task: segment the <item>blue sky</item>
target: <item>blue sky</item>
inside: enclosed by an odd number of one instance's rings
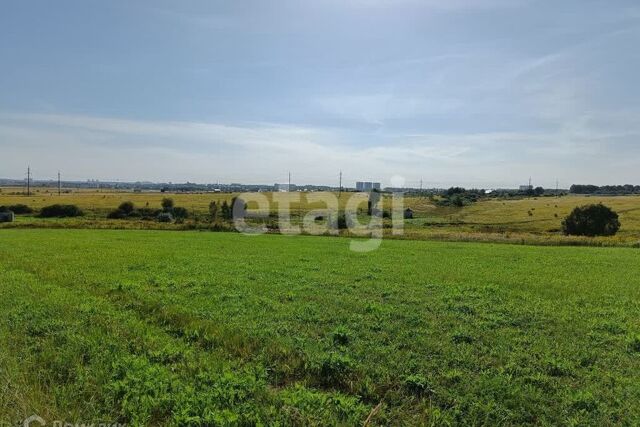
[[[403,176],[409,186],[423,179],[426,186],[460,185],[490,187],[517,186],[532,177],[537,185],[555,186],[556,178],[566,187],[572,183],[640,183],[640,85],[640,5],[637,1],[423,0],[232,1],[25,1],[2,1],[0,9],[0,177],[21,177],[28,162],[38,178],[51,178],[61,169],[66,178],[173,181],[273,183],[286,180],[288,169],[299,183],[334,183],[341,168],[347,182],[372,178],[389,184],[392,176]]]

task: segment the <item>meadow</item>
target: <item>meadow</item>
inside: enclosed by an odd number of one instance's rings
[[[464,207],[439,206],[435,199],[427,197],[409,196],[404,197],[404,206],[414,210],[414,219],[405,221],[403,238],[421,240],[469,241],[548,245],[633,246],[640,246],[640,196],[570,196],[556,197],[488,198]],[[16,222],[0,224],[0,228],[70,228],[173,229],[182,230],[211,228],[208,213],[209,204],[214,201],[220,204],[224,201],[229,201],[238,194],[212,193],[180,193],[138,192],[107,190],[68,190],[60,196],[52,188],[35,188],[31,196],[22,195],[22,188],[3,188],[0,194],[0,205],[25,204],[37,210],[45,206],[57,203],[77,205],[87,213],[84,217],[60,219],[41,219],[33,215],[19,215]],[[622,226],[617,236],[597,238],[567,237],[561,233],[561,222],[575,207],[594,203],[603,203],[616,211],[620,216]],[[138,220],[107,220],[106,216],[123,202],[131,201],[138,207],[159,208],[164,197],[171,197],[177,206],[187,208],[191,217],[180,224],[167,224]],[[293,224],[297,224],[310,211],[325,206],[307,201],[308,193],[278,193],[277,197],[283,198],[288,201]],[[342,209],[351,196],[359,199],[366,210],[367,194],[343,193],[339,200]],[[271,203],[273,211],[277,209],[273,193],[263,193]],[[391,209],[390,197],[383,197],[384,209]],[[388,237],[398,238],[386,229]]]
[[[348,251],[348,238],[173,231],[9,229],[0,232],[0,422],[15,424],[31,414],[71,422],[122,422],[134,425],[634,425],[640,424],[640,265],[636,248],[518,246],[505,244],[385,240],[379,250],[365,254]]]

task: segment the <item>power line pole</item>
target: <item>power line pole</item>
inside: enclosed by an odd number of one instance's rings
[[[30,183],[31,177],[30,166],[28,166],[27,173],[27,196],[30,196]]]
[[[420,182],[420,195],[422,195],[423,187],[423,181],[421,177]]]
[[[290,192],[291,192],[291,173],[289,170],[288,177],[288,186],[287,191]]]
[[[59,170],[58,172],[58,194],[60,197],[61,193],[61,175]]]

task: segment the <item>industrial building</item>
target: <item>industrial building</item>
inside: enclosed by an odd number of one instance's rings
[[[378,182],[356,182],[356,190],[359,192],[369,192],[375,190],[381,190],[381,184]]]

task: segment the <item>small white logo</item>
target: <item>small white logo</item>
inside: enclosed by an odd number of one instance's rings
[[[43,427],[46,423],[44,419],[37,415],[33,415],[23,421],[23,427],[31,427],[32,423],[36,422]]]

